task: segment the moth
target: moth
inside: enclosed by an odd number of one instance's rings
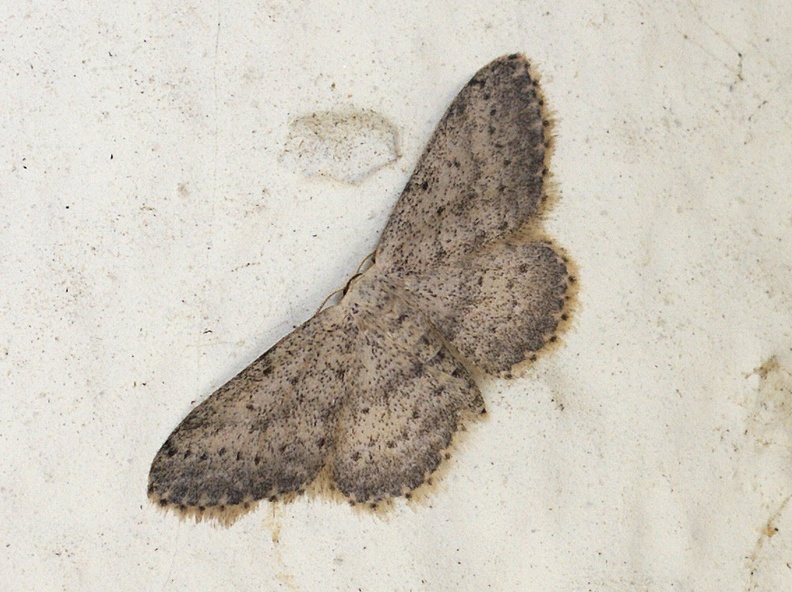
[[[221,517],[250,509],[259,500],[301,493],[319,479],[354,503],[370,503],[407,495],[428,480],[441,463],[454,435],[466,418],[485,413],[484,401],[473,376],[479,372],[509,378],[515,367],[531,359],[555,334],[567,306],[571,281],[567,261],[558,248],[539,234],[540,213],[545,199],[546,157],[549,145],[540,91],[522,54],[498,58],[478,71],[447,108],[389,218],[368,269],[351,280],[339,302],[318,312],[197,406],[170,435],[152,461],[147,494],[155,503],[197,517]]]

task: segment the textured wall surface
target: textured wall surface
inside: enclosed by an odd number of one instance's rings
[[[792,579],[792,156],[792,4],[784,2],[509,1],[413,3],[374,2],[259,2],[255,3],[83,2],[16,3],[0,12],[0,377],[0,564],[4,590],[346,590],[661,591],[779,590]],[[326,295],[343,286],[377,241],[391,209],[446,106],[477,69],[501,54],[524,52],[534,64],[555,123],[552,169],[559,196],[544,225],[578,265],[578,305],[560,343],[515,380],[482,382],[488,418],[469,427],[442,477],[427,496],[378,515],[321,497],[261,506],[228,528],[186,522],[162,513],[145,498],[149,464],[163,441],[190,409],[314,312]],[[321,142],[310,157],[339,160],[339,175],[314,175],[294,163],[293,121],[325,112],[378,114],[372,131],[353,120],[350,158]]]

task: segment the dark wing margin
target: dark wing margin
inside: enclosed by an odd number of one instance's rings
[[[477,250],[487,243],[515,232],[537,213],[543,198],[543,176],[545,172],[545,126],[539,89],[529,72],[530,66],[524,56],[517,54],[498,58],[480,70],[457,95],[435,130],[413,174],[395,207],[382,235],[376,256],[377,263],[395,275],[419,274],[434,267],[439,262],[448,262]]]
[[[285,337],[267,352],[196,407],[172,433],[157,454],[150,469],[148,495],[155,503],[200,518],[205,516],[230,521],[235,513],[249,509],[257,500],[300,491],[309,485],[321,470],[332,447],[336,412],[345,401],[344,362],[348,357],[349,326],[344,325],[342,307],[333,307],[323,311]]]

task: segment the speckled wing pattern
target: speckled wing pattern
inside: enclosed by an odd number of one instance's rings
[[[471,255],[493,240],[514,233],[536,214],[544,197],[543,186],[546,144],[542,104],[535,81],[530,76],[528,62],[521,56],[510,56],[496,60],[480,70],[457,95],[435,130],[384,229],[376,256],[378,264],[401,276],[434,274],[438,268]]]
[[[462,363],[450,353],[441,335],[422,312],[411,305],[391,284],[376,273],[367,274],[356,279],[346,296],[349,313],[354,327],[350,333],[355,335],[354,357],[345,376],[348,397],[338,415],[333,453],[329,455],[330,477],[340,491],[354,501],[373,501],[406,494],[423,483],[441,462],[441,452],[448,447],[462,415],[468,412],[479,414],[485,410],[479,390]]]
[[[149,495],[163,505],[174,504],[182,510],[195,509],[199,515],[208,509],[224,510],[299,489],[315,478],[324,465],[334,429],[335,416],[345,397],[343,362],[350,356],[352,345],[347,339],[344,315],[338,306],[323,311],[287,336],[195,408],[173,432],[157,454],[150,471]]]
[[[199,405],[177,427],[154,458],[149,477],[149,497],[159,505],[198,517],[222,517],[251,508],[256,501],[304,491],[321,476],[351,501],[372,503],[411,493],[435,472],[465,416],[484,413],[484,403],[468,369],[505,376],[553,337],[566,305],[569,276],[565,260],[549,241],[537,239],[533,223],[544,199],[543,181],[546,144],[541,99],[524,56],[502,56],[480,70],[458,95],[442,118],[388,222],[370,268],[351,281],[341,301],[299,327]]]

